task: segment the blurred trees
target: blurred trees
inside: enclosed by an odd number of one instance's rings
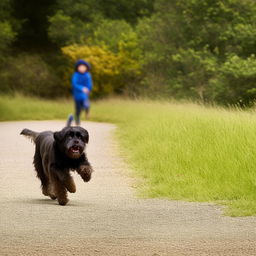
[[[231,104],[250,105],[256,99],[256,2],[252,0],[153,0],[122,0],[118,1],[110,0],[105,1],[101,0],[2,0],[0,4],[0,56],[7,63],[0,73],[2,91],[15,90],[19,88],[25,92],[38,94],[42,96],[51,97],[70,93],[70,77],[73,71],[73,65],[76,59],[85,58],[92,64],[92,71],[95,82],[94,96],[98,97],[114,93],[134,95],[142,94],[154,97],[160,95],[167,97],[199,99],[205,101],[213,101],[223,104]],[[10,74],[13,70],[21,76],[27,77],[23,82],[13,83]],[[38,74],[37,78],[25,73],[32,64]],[[15,55],[7,55],[8,49],[18,55],[18,60],[23,58],[27,61],[15,61]],[[34,81],[37,90],[32,90],[28,84],[30,79]],[[50,93],[42,93],[45,87]]]
[[[118,1],[110,0],[63,0],[57,0],[57,6],[55,14],[49,18],[50,23],[49,30],[49,34],[51,38],[62,46],[71,43],[83,43],[91,37],[95,29],[102,24],[105,20],[109,21],[113,20],[122,21],[122,20],[130,24],[136,24],[139,18],[150,14],[153,10],[153,5],[154,1],[150,0],[122,0]],[[63,35],[59,29],[60,23],[62,25]],[[114,25],[111,29],[115,29]],[[125,32],[125,30],[121,32]]]
[[[18,28],[19,28],[18,24],[12,15],[12,13],[11,0],[3,0],[1,1],[0,2],[0,57],[2,60],[11,43],[14,41],[17,35]]]
[[[148,71],[144,78],[149,88],[157,89],[175,97],[182,98],[186,97],[195,98],[199,98],[206,101],[215,101],[226,104],[234,103],[247,104],[255,99],[256,74],[254,65],[256,40],[256,3],[252,0],[218,0],[214,1],[210,0],[175,0],[171,1],[165,0],[157,0],[155,6],[155,13],[149,18],[141,20],[137,28],[140,42],[144,55],[143,58],[145,61],[144,66]],[[152,79],[152,72],[154,77],[158,77],[162,82],[156,85],[154,79]]]
[[[29,51],[33,49],[35,51],[42,49],[44,49],[49,46],[52,47],[51,42],[48,37],[47,29],[49,25],[48,17],[54,13],[57,6],[56,4],[56,0],[8,0],[11,4],[12,12],[13,17],[15,17],[20,27],[19,32],[17,35],[17,39],[15,43],[15,47],[17,47],[21,50]]]

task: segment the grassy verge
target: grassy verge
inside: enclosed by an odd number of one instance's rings
[[[67,119],[68,114],[73,112],[73,104],[71,100],[64,99],[54,100],[56,101],[50,100],[46,100],[35,98],[31,98],[22,96],[22,95],[17,94],[14,96],[0,95],[0,121],[28,120],[42,120],[49,119],[47,120],[56,119]]]
[[[92,113],[92,118],[97,121],[111,122],[118,124],[117,135],[121,146],[128,162],[133,168],[136,174],[143,178],[143,183],[139,187],[141,194],[152,197],[163,197],[180,200],[213,202],[228,205],[226,213],[232,216],[239,216],[256,215],[256,114],[234,110],[227,110],[215,108],[208,108],[193,104],[180,104],[160,102],[140,101],[108,100],[99,102],[93,104]],[[43,107],[38,108],[37,117],[48,104],[55,106],[52,110],[46,110],[53,112],[63,104],[63,112],[56,114],[50,113],[49,118],[43,110],[41,119],[65,118],[72,109],[73,105],[70,101],[68,107],[66,103],[39,102]],[[10,111],[17,105],[10,103],[6,110],[1,98],[0,105],[1,121],[3,110]],[[12,119],[17,120],[17,115]],[[11,119],[11,113],[7,116]],[[35,99],[31,102],[35,104]],[[34,117],[30,119],[39,119]],[[25,100],[29,104],[29,100]]]
[[[144,178],[145,183],[141,185],[142,193],[151,197],[165,197],[173,199],[193,201],[210,201],[227,205],[227,214],[234,216],[256,215],[256,115],[252,113],[211,108],[190,104],[179,104],[148,102],[114,101],[100,102],[96,107],[96,117],[100,120],[105,120],[117,123],[119,128],[117,132],[123,149],[127,156],[129,162],[140,176]]]

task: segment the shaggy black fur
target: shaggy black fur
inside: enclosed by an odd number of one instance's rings
[[[44,195],[49,196],[53,199],[57,199],[60,205],[64,205],[68,202],[67,191],[73,193],[77,190],[73,179],[70,174],[70,170],[77,171],[85,182],[90,181],[93,170],[84,152],[86,145],[89,140],[89,135],[87,131],[81,127],[66,127],[61,130],[62,131],[56,132],[47,131],[39,133],[32,131],[28,129],[24,129],[21,134],[31,138],[35,145],[34,164],[37,176],[41,181],[42,191]]]

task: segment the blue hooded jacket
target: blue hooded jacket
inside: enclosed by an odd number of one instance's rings
[[[83,92],[83,90],[85,87],[90,91],[92,90],[92,86],[93,86],[91,75],[89,71],[91,68],[89,63],[83,60],[78,60],[75,64],[75,72],[74,72],[71,80],[72,86],[72,92],[73,96],[76,101],[80,101],[87,100],[89,97],[89,95]],[[84,73],[81,73],[77,71],[77,67],[82,64],[85,65],[86,65],[88,69],[89,70]]]

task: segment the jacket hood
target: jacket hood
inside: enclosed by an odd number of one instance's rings
[[[87,66],[89,72],[91,69],[91,67],[89,63],[84,60],[81,59],[79,60],[75,63],[75,71],[77,71],[77,68],[78,66],[83,64],[83,65]]]

